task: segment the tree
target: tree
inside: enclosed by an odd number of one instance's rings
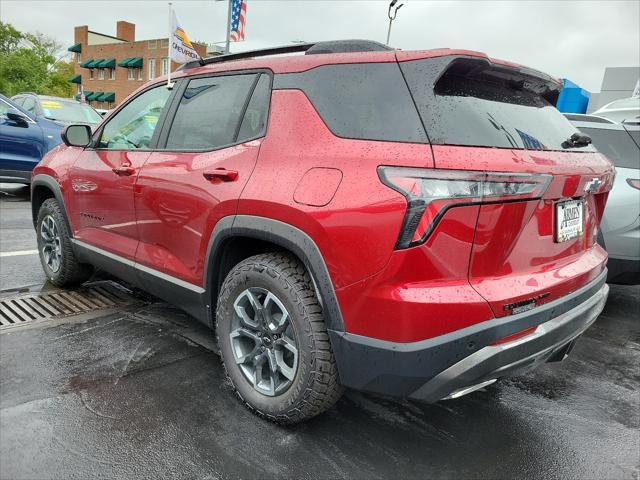
[[[11,24],[0,22],[0,92],[9,97],[23,91],[31,91],[42,94],[56,94],[60,96],[71,96],[73,92],[73,86],[65,83],[73,73],[72,71],[65,79],[64,77],[69,71],[63,62],[56,62],[56,57],[61,53],[61,45],[55,40],[41,33],[22,33],[15,29]]]

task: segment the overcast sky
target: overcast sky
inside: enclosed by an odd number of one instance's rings
[[[544,71],[558,77],[569,78],[590,91],[599,91],[605,66],[637,66],[640,62],[640,0],[624,1],[449,1],[404,0],[405,5],[399,12],[392,31],[391,45],[403,49],[425,49],[441,47],[460,48],[483,51],[494,57],[515,61]],[[387,1],[292,0],[286,1],[248,0],[247,38],[245,42],[231,45],[234,51],[286,44],[300,40],[308,41],[353,38],[363,38],[385,42],[387,27]],[[166,36],[168,28],[167,2],[151,0],[57,1],[0,0],[0,18],[23,31],[40,31],[57,39],[65,45],[73,44],[73,26],[88,25],[91,30],[115,36],[116,20],[126,20],[136,24],[136,38],[141,40]],[[183,27],[191,39],[213,43],[224,39],[226,24],[226,3],[209,0],[173,0],[174,8]]]

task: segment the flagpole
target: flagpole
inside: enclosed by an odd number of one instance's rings
[[[232,7],[232,0],[228,0],[228,10],[227,14],[228,18],[227,20],[226,39],[225,54],[229,54],[230,52],[230,37],[231,29]]]
[[[167,88],[171,90],[171,43],[173,34],[172,29],[172,3],[168,2],[169,11],[168,22],[168,34],[169,32],[168,41],[168,67]]]

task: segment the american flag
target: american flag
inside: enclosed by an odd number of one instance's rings
[[[243,41],[245,37],[245,26],[247,10],[247,4],[246,0],[232,0],[231,9],[231,18],[230,41],[238,42],[239,41]]]

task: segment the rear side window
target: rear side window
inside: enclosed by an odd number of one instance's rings
[[[595,128],[589,128],[581,127],[580,130],[591,137],[593,144],[597,150],[605,155],[616,167],[627,168],[640,169],[640,150],[627,131],[623,130],[614,130]]]
[[[166,150],[210,150],[235,143],[236,134],[247,99],[256,79],[256,74],[221,76],[191,79],[181,98],[167,138]]]
[[[36,100],[30,97],[25,97],[25,99],[22,105],[23,108],[29,112],[35,114],[36,112]]]
[[[274,88],[287,89],[299,89],[304,92],[330,130],[337,136],[346,138],[418,143],[427,143],[427,138],[397,63],[367,63],[361,64],[329,65],[318,67],[306,72],[277,75]]]
[[[262,74],[259,79],[254,90],[250,101],[247,106],[238,134],[236,142],[243,142],[263,136],[265,132],[268,119],[269,106],[271,94],[270,79],[267,74]]]
[[[520,80],[517,72],[494,66],[482,60],[452,60],[446,56],[441,58],[404,62],[400,64],[423,121],[432,144],[462,145],[535,150],[565,150],[569,148],[564,142],[578,130],[544,97],[551,99],[555,94],[543,90],[538,94],[536,88],[529,85],[531,81],[524,74]],[[593,151],[592,146],[571,148],[572,151]]]

